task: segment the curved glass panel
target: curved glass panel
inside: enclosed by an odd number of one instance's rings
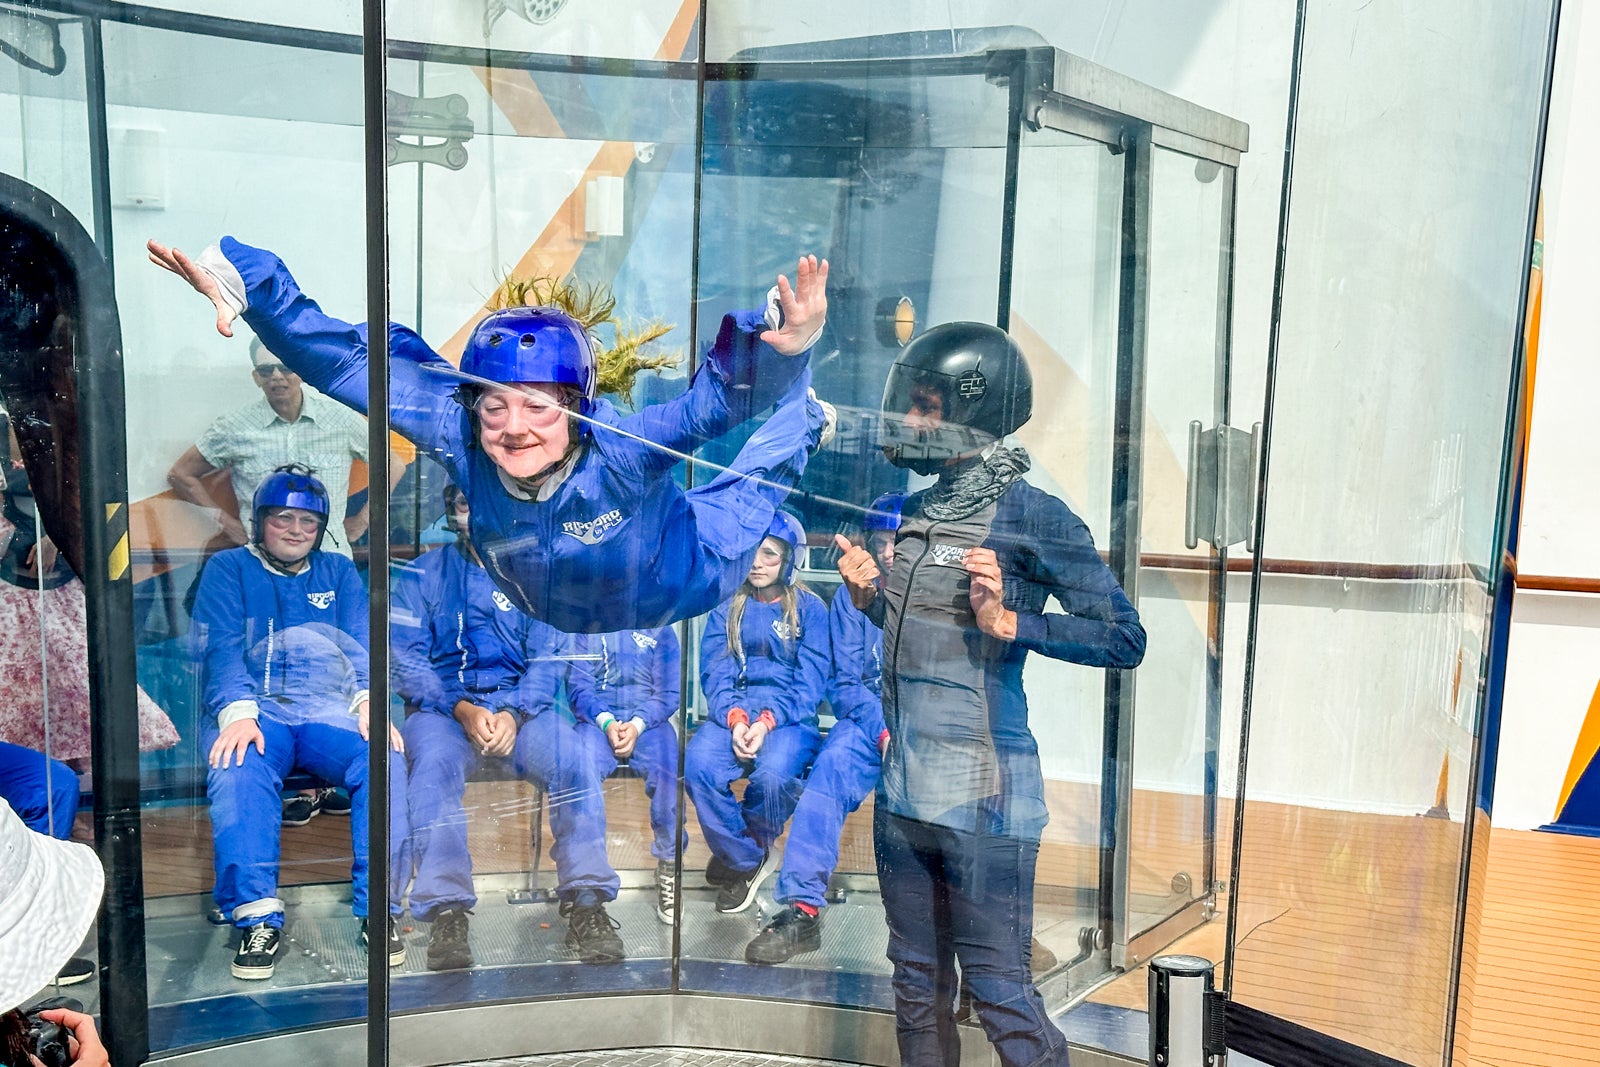
[[[1464,896],[1467,847],[1486,840],[1487,821],[1469,790],[1489,709],[1480,710],[1492,620],[1491,583],[1500,581],[1501,480],[1517,350],[1552,5],[1505,9],[1489,23],[1464,33],[1442,9],[1378,10],[1354,4],[1307,4],[1293,190],[1286,242],[1265,551],[1271,562],[1262,580],[1238,896],[1230,975],[1238,1002],[1415,1065],[1461,1060],[1466,1029],[1454,1016],[1463,928],[1478,907]],[[1387,62],[1397,49],[1408,55],[1403,75]]]

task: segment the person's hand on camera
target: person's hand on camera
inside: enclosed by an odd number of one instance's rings
[[[70,1030],[72,1035],[70,1041],[73,1067],[109,1067],[110,1062],[108,1054],[99,1037],[93,1018],[86,1014],[68,1009],[46,1009],[39,1013],[40,1017]],[[45,1067],[38,1059],[30,1054],[30,1060],[37,1067]]]

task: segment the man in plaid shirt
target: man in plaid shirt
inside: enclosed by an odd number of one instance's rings
[[[350,409],[303,386],[302,381],[255,338],[250,349],[254,380],[264,396],[217,419],[170,469],[167,480],[182,500],[217,511],[222,531],[235,545],[249,543],[249,532],[238,514],[221,509],[202,480],[217,470],[228,469],[237,501],[250,501],[260,480],[282,465],[296,463],[312,468],[328,490],[330,507],[329,536],[325,549],[350,556],[350,543],[367,531],[368,509],[346,516],[351,461],[367,458],[367,423]],[[391,488],[404,472],[404,462],[391,452]]]

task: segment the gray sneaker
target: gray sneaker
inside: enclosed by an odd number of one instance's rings
[[[658,860],[655,873],[656,905],[656,912],[659,922],[671,926],[675,914],[676,896],[676,881],[673,861]]]

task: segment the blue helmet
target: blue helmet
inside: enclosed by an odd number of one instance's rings
[[[773,537],[783,542],[789,547],[779,581],[786,585],[794,585],[798,554],[806,548],[806,534],[799,520],[791,513],[780,509],[776,511],[764,537]]]
[[[586,329],[576,320],[556,308],[519,306],[494,311],[479,322],[466,344],[459,370],[466,376],[488,383],[550,383],[571,387],[581,395],[580,412],[586,414],[597,392],[598,376],[595,347]]]
[[[329,498],[326,489],[309,468],[293,464],[276,469],[265,477],[255,491],[252,503],[253,539],[260,546],[265,512],[271,508],[294,508],[311,512],[320,518],[318,533],[312,549],[320,549],[330,516]]]
[[[861,518],[861,529],[868,534],[879,532],[896,532],[900,527],[903,508],[908,495],[903,492],[890,492],[882,495],[875,499]]]

